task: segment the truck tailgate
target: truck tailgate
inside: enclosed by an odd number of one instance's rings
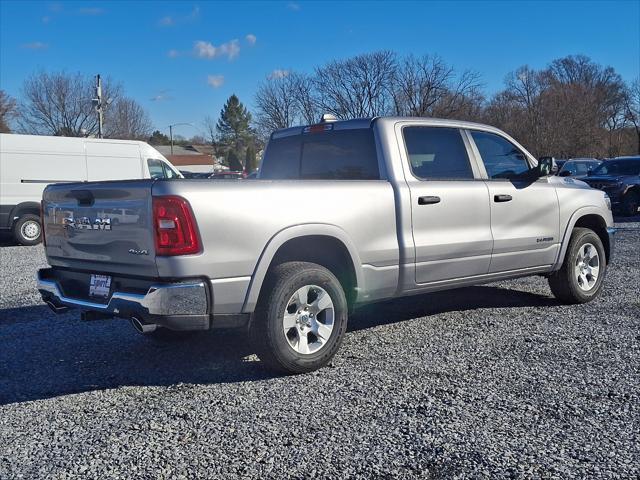
[[[106,182],[57,184],[48,186],[43,195],[43,219],[47,257],[51,265],[101,273],[117,273],[141,276],[157,276],[152,219],[152,200],[151,193],[153,180],[135,180]]]

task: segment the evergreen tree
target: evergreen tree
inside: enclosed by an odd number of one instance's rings
[[[225,148],[234,150],[239,158],[243,149],[252,140],[253,134],[252,130],[250,126],[252,116],[234,93],[228,99],[220,113],[220,117],[216,125],[216,129],[218,134],[218,143]]]
[[[253,144],[249,144],[246,150],[245,157],[245,168],[248,174],[254,171],[258,168],[258,163],[256,157],[256,153],[255,148]]]
[[[243,171],[243,166],[235,149],[231,148],[228,151],[226,158],[227,163],[231,171]]]
[[[154,145],[168,145],[170,144],[170,140],[168,136],[162,133],[158,130],[155,130],[149,139],[149,144]]]

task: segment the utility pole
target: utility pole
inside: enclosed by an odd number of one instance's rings
[[[174,147],[172,130],[174,126],[183,126],[181,125],[190,126],[194,126],[190,123],[177,123],[169,125],[170,138],[170,142],[171,148],[170,146],[171,155],[173,155],[173,145]]]
[[[92,99],[92,101],[98,115],[98,138],[103,138],[103,109],[102,94],[101,79],[100,74],[96,74],[96,98]]]
[[[170,135],[170,147],[171,155],[173,155],[173,138],[172,131],[173,125],[169,125]]]

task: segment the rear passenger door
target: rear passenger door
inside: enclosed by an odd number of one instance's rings
[[[480,167],[484,169],[491,202],[491,227],[494,243],[490,273],[553,265],[560,245],[559,230],[559,206],[555,188],[547,177],[533,178],[527,173],[531,167],[525,153],[508,139],[494,133],[476,130],[469,130],[469,135],[481,160]]]
[[[402,127],[401,134],[405,149],[406,178],[411,194],[412,230],[415,249],[415,280],[418,285],[486,274],[489,268],[493,243],[491,232],[490,206],[487,187],[480,177],[478,167],[470,160],[468,140],[458,128],[413,125],[407,124]]]

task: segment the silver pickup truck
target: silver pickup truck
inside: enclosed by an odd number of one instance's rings
[[[553,294],[564,303],[583,303],[599,294],[613,250],[613,220],[607,195],[573,179],[550,176],[552,160],[537,161],[519,144],[499,129],[466,122],[417,118],[375,118],[321,123],[272,133],[256,180],[161,179],[49,185],[42,201],[46,256],[51,267],[38,272],[38,287],[44,300],[56,313],[79,307],[87,319],[114,317],[129,318],[138,331],[152,335],[173,330],[204,330],[220,327],[246,327],[261,361],[273,368],[292,373],[306,372],[324,366],[336,352],[346,332],[348,314],[359,305],[380,300],[531,275],[547,276]]]

